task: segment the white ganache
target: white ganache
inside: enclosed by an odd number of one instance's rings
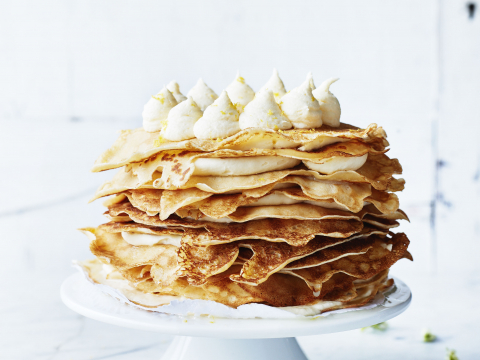
[[[339,79],[337,78],[329,78],[322,83],[318,88],[313,91],[313,96],[316,98],[320,105],[320,109],[322,110],[322,120],[324,124],[334,127],[338,127],[340,124],[341,108],[338,100],[329,90],[330,86]]]
[[[143,121],[143,127],[145,131],[149,132],[153,132],[160,131],[164,126],[167,119],[169,113],[171,109],[177,105],[178,103],[172,93],[165,87],[156,95],[151,97],[151,99],[144,105],[144,109],[142,113]]]
[[[274,69],[271,77],[267,82],[258,92],[258,93],[262,92],[266,90],[271,90],[273,93],[276,102],[279,103],[282,97],[286,94],[286,90],[282,80],[280,78],[277,69]]]
[[[217,99],[209,106],[205,110],[202,117],[196,122],[193,129],[195,136],[199,139],[211,139],[224,138],[235,134],[240,131],[239,122],[239,113],[231,101],[226,91],[223,91],[219,98]]]
[[[266,128],[276,130],[286,130],[292,128],[292,124],[285,115],[283,115],[282,111],[276,102],[272,90],[264,90],[264,91],[257,93],[254,99],[245,107],[244,111],[240,116],[240,128],[243,130],[247,128]]]
[[[245,83],[245,79],[241,76],[238,72],[235,80],[231,84],[227,86],[226,90],[230,99],[240,113],[243,112],[244,107],[250,102],[252,101],[255,96],[255,93],[251,87]]]
[[[215,101],[218,97],[216,93],[209,87],[208,87],[204,81],[200,78],[197,82],[195,86],[187,93],[187,96],[191,96],[200,109],[203,111]]]
[[[167,119],[167,123],[162,133],[162,135],[165,139],[173,141],[180,141],[195,138],[194,129],[195,124],[204,114],[190,96],[187,99],[176,106],[169,112]]]
[[[184,101],[188,98],[180,92],[180,88],[178,83],[176,81],[172,80],[167,86],[167,88],[173,95],[177,101],[179,103]]]
[[[320,105],[313,95],[312,90],[313,80],[310,73],[309,75],[303,83],[286,94],[281,99],[280,106],[287,118],[288,118],[295,128],[304,129],[308,129],[317,128],[322,126],[322,112],[320,108]]]

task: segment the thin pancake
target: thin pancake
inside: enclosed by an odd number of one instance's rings
[[[230,242],[235,240],[256,238],[271,241],[284,241],[294,246],[303,246],[317,235],[341,238],[345,238],[361,231],[363,227],[362,222],[357,220],[324,220],[314,221],[287,219],[266,219],[250,221],[245,223],[218,223],[183,219],[173,215],[164,221],[155,216],[149,216],[145,213],[133,207],[129,202],[116,204],[105,213],[111,218],[124,217],[126,221],[134,221],[140,224],[149,225],[153,227],[183,227],[185,231],[183,241],[200,245],[207,245]]]
[[[383,154],[378,155],[370,155],[364,165],[356,171],[339,171],[329,175],[323,175],[313,170],[309,170],[303,165],[287,170],[275,171],[255,175],[241,176],[192,176],[180,189],[197,188],[204,191],[218,194],[233,191],[256,188],[276,183],[290,175],[295,175],[313,178],[317,180],[336,181],[371,184],[377,190],[399,191],[403,190],[405,181],[401,179],[395,179],[392,174],[402,174],[402,168],[397,159],[391,159]],[[143,182],[133,173],[132,166],[128,165],[118,171],[112,180],[106,182],[98,188],[94,197],[91,201],[130,189],[166,189],[161,179],[162,173],[157,172],[153,173],[150,180]]]
[[[410,242],[404,233],[393,234],[392,239],[386,239],[387,241],[377,239],[369,250],[363,254],[344,257],[337,260],[312,267],[307,266],[312,264],[312,260],[306,257],[295,262],[290,265],[288,270],[282,270],[282,273],[287,273],[303,279],[309,287],[316,289],[321,288],[322,284],[335,274],[340,272],[356,278],[364,279],[368,279],[389,268],[397,261],[402,258]],[[385,245],[392,245],[392,249],[390,252]]]
[[[254,128],[247,129],[220,141],[195,139],[177,142],[171,142],[164,139],[159,139],[159,133],[148,133],[141,128],[134,130],[124,130],[111,148],[104,152],[96,161],[92,171],[97,172],[120,167],[129,163],[142,161],[162,151],[175,149],[184,150],[210,152],[222,149],[249,149],[257,146],[258,141],[270,144],[271,147],[279,146],[287,148],[305,146],[323,137],[337,137],[341,139],[358,139],[371,144],[376,150],[383,150],[388,144],[384,130],[375,124],[371,124],[365,130],[346,124],[341,124],[336,128],[324,125],[319,129],[305,131],[300,129],[294,129],[286,131],[278,131]]]
[[[118,269],[127,271],[132,269],[149,265],[155,266],[155,274],[154,279],[157,284],[167,285],[176,280],[178,267],[177,256],[177,247],[170,245],[133,246],[124,241],[120,233],[109,233],[102,228],[97,228],[96,230],[86,229],[83,231],[89,231],[94,237],[90,244],[90,251],[102,261]],[[130,279],[134,278],[136,274],[131,274]]]

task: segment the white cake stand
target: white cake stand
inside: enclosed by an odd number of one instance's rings
[[[87,317],[111,324],[142,330],[146,330],[177,335],[162,358],[164,360],[221,360],[225,359],[232,360],[258,359],[265,360],[303,360],[307,359],[297,342],[295,336],[315,335],[346,331],[368,326],[388,320],[400,314],[407,309],[411,301],[410,291],[404,283],[395,278],[397,286],[389,296],[389,304],[380,305],[375,308],[317,317],[313,319],[232,319],[201,317],[183,317],[146,311],[126,305],[98,290],[79,273],[66,278],[61,288],[61,299],[70,309]]]

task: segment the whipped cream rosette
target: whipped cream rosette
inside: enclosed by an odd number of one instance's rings
[[[336,79],[329,79],[316,88],[311,75],[299,86],[287,93],[276,71],[272,77],[256,95],[239,75],[219,96],[200,79],[184,100],[177,84],[172,82],[144,106],[144,128],[123,131],[114,145],[98,158],[94,166],[94,172],[118,168],[116,175],[99,188],[93,199],[110,196],[105,200],[107,223],[94,228],[82,229],[90,240],[90,249],[97,259],[81,263],[93,281],[115,287],[134,303],[157,309],[173,300],[208,300],[235,308],[244,304],[264,304],[298,314],[311,315],[338,309],[362,307],[394,284],[388,276],[390,267],[401,258],[413,259],[408,251],[409,241],[405,234],[392,232],[401,220],[409,220],[400,208],[396,192],[403,190],[405,181],[394,176],[403,172],[400,162],[387,156],[389,143],[382,128],[374,124],[364,129],[341,123],[339,102],[328,89]]]
[[[142,113],[143,121],[143,126],[146,132],[156,132],[161,130],[165,125],[170,110],[174,108],[178,103],[172,93],[165,87],[158,93],[154,97],[153,95],[145,105]]]
[[[277,70],[275,68],[271,77],[268,81],[259,91],[260,92],[264,92],[262,91],[268,90],[272,91],[273,94],[276,102],[279,103],[282,97],[286,94],[286,90],[282,80],[280,78]]]
[[[322,126],[322,113],[319,102],[313,97],[312,91],[313,81],[311,77],[307,77],[307,80],[298,87],[290,91],[281,98],[280,105],[283,112],[293,125],[296,128],[305,129],[317,128]]]
[[[200,108],[203,111],[215,101],[218,97],[216,93],[212,89],[208,87],[206,83],[200,78],[197,82],[195,86],[188,92],[187,96],[190,96]]]
[[[199,139],[213,139],[224,138],[235,134],[240,131],[239,122],[239,114],[235,107],[232,103],[226,91],[223,91],[219,98],[215,100],[212,104],[205,109],[203,116],[195,125],[193,129],[196,137]]]
[[[188,98],[172,108],[168,115],[166,124],[163,133],[165,139],[173,141],[180,141],[195,138],[194,129],[194,125],[204,114],[190,96]]]
[[[255,96],[255,92],[253,90],[250,86],[246,84],[245,80],[238,72],[235,80],[225,89],[227,92],[229,97],[236,107],[239,113],[243,112],[244,107],[250,102],[252,101]]]
[[[179,103],[186,100],[188,98],[180,92],[180,88],[179,85],[176,81],[172,80],[167,86],[167,89],[170,91],[177,101]]]

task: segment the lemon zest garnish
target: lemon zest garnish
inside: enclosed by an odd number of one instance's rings
[[[223,115],[227,114],[225,112],[220,110],[221,114]]]
[[[238,76],[236,80],[241,83],[244,84],[245,83],[245,79],[243,77],[239,76]]]
[[[235,107],[237,111],[242,112],[243,112],[243,111],[245,107],[245,106],[240,103],[237,102],[237,103],[232,104],[235,106]]]
[[[315,97],[312,96],[311,100],[312,98],[312,101],[314,101],[316,100]]]
[[[273,94],[275,95],[273,96],[278,97],[279,95],[279,93],[277,92]]]
[[[219,142],[223,141],[222,140],[222,138],[218,137],[217,137],[216,141]]]
[[[267,113],[267,115],[271,115],[269,116],[273,115],[273,113],[271,109],[269,109]]]
[[[281,130],[279,128],[276,124],[274,127],[274,130],[279,131]]]
[[[159,147],[161,143],[164,143],[165,141],[165,140],[160,134],[159,138],[154,141],[154,145],[155,147]]]
[[[161,92],[159,95],[160,96],[153,96],[152,94],[152,98],[159,101],[163,104],[164,104],[164,96]]]

